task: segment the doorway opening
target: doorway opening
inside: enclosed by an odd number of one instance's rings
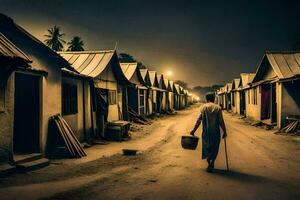
[[[276,94],[276,84],[274,83],[270,84],[263,84],[261,87],[261,110],[261,119],[263,120],[267,120],[271,123],[273,123],[277,122],[277,113]]]
[[[246,110],[246,108],[245,104],[246,106],[245,99],[245,93],[246,92],[242,91],[240,93],[240,114],[244,116],[246,115],[245,108]]]
[[[40,152],[40,76],[31,75],[20,73],[15,73],[15,100],[14,123],[13,148],[15,154],[23,154],[36,153]]]

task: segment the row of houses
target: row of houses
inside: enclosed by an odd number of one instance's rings
[[[241,73],[239,77],[226,84],[217,91],[218,100],[218,104],[224,109],[262,123],[276,127],[280,129],[286,126],[289,119],[300,119],[300,52],[266,52],[258,66],[255,73]]]
[[[106,138],[110,135],[109,127],[129,127],[130,112],[145,117],[158,113],[165,113],[184,108],[193,102],[193,98],[188,91],[155,71],[139,68],[137,63],[120,63],[116,50],[102,51],[60,52],[54,52],[8,17],[0,13],[0,151],[0,162],[14,162],[18,156],[35,153],[46,155],[51,154],[55,146],[61,143],[61,139],[55,134],[52,126],[50,126],[49,118],[60,113],[72,129],[80,142],[88,142],[96,138]]]

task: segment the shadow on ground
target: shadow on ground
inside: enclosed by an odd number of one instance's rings
[[[213,173],[214,175],[219,176],[230,179],[237,181],[246,182],[253,182],[251,183],[260,182],[267,182],[272,181],[267,178],[262,176],[240,172],[233,170],[229,170],[229,171],[222,169],[214,169]]]

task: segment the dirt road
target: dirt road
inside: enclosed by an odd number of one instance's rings
[[[292,199],[300,199],[300,138],[296,137],[276,135],[269,131],[248,125],[240,119],[229,114],[225,114],[225,120],[228,130],[228,140],[230,172],[225,171],[223,140],[216,166],[216,171],[212,174],[206,172],[206,162],[201,160],[201,144],[196,151],[189,151],[181,149],[180,142],[181,135],[186,134],[191,130],[198,113],[198,107],[180,112],[177,116],[161,120],[160,124],[164,128],[156,128],[156,138],[159,130],[161,139],[151,146],[148,139],[142,139],[138,146],[142,148],[144,141],[149,147],[136,157],[125,157],[119,154],[79,164],[70,165],[58,164],[32,173],[12,176],[1,180],[0,187],[0,199],[123,199],[198,199]],[[196,134],[201,134],[199,129]]]

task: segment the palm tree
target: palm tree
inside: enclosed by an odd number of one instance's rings
[[[66,35],[63,33],[61,33],[61,31],[60,27],[56,26],[54,26],[49,29],[48,30],[48,34],[44,35],[44,36],[48,38],[44,41],[48,47],[55,51],[59,51],[63,50],[63,44],[66,43],[62,38],[62,37]]]
[[[83,49],[84,43],[79,36],[74,36],[70,42],[68,42],[69,48],[68,46],[68,51],[84,51],[84,47]]]

